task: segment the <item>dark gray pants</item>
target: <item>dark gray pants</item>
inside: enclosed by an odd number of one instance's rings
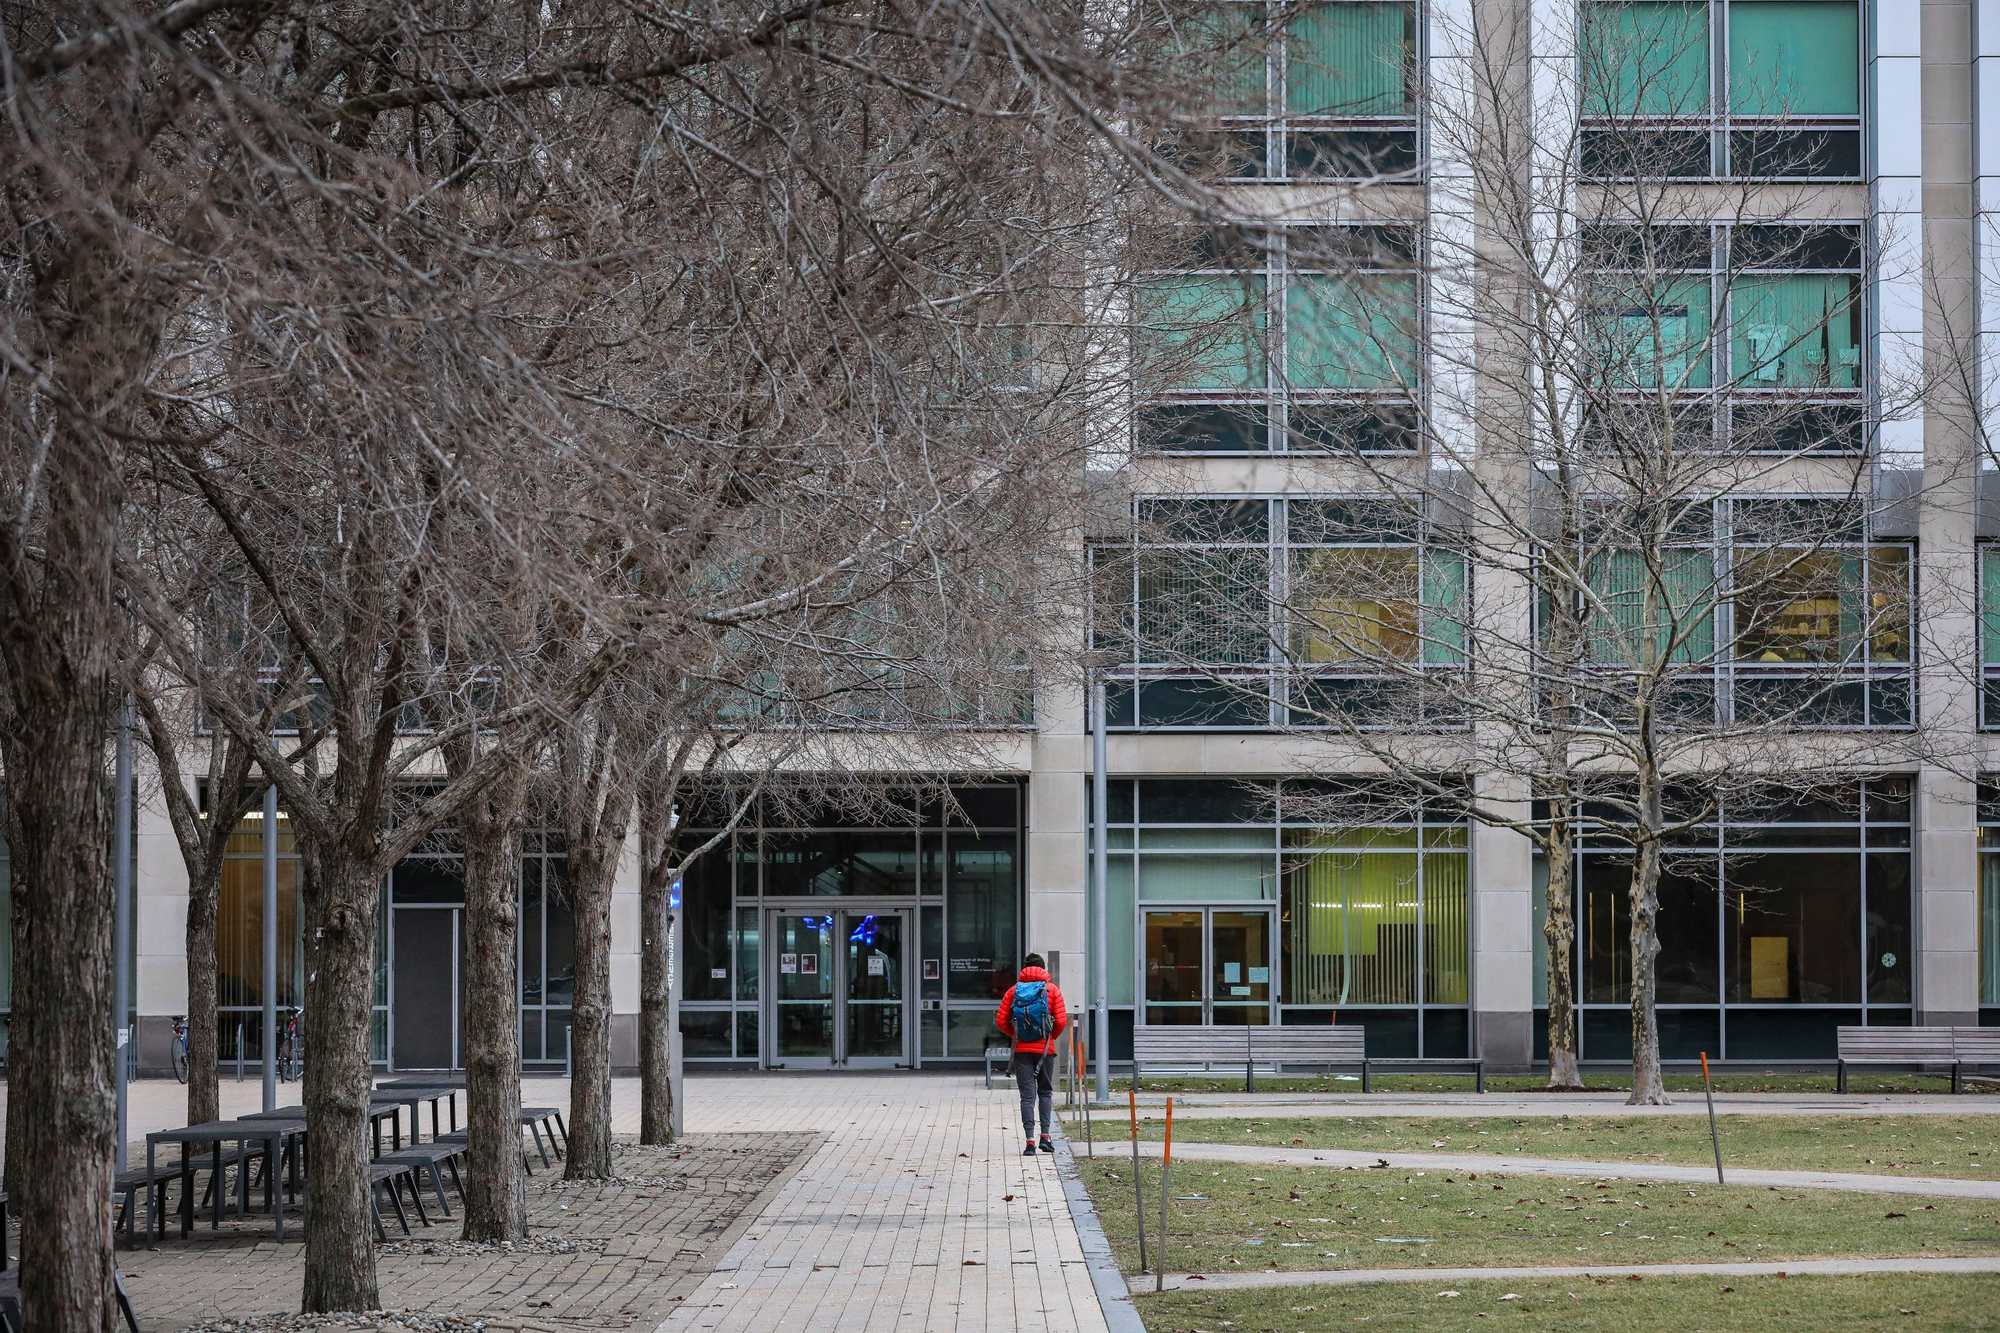
[[[1036,1112],[1039,1107],[1041,1133],[1048,1136],[1053,1124],[1053,1083],[1051,1071],[1054,1063],[1053,1055],[1038,1055],[1016,1051],[1012,1058],[1012,1066],[1019,1093],[1021,1114],[1025,1135],[1030,1138],[1036,1137]]]

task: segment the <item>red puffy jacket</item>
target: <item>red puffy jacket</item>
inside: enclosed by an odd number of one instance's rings
[[[1055,1040],[1065,1029],[1067,1022],[1066,1005],[1061,992],[1044,968],[1028,966],[1019,973],[1018,982],[1045,982],[1051,1020],[1050,1037],[1041,1041],[1023,1041],[1016,1039],[1011,1017],[1015,996],[1015,987],[1010,986],[1002,1000],[996,1018],[996,1026],[1013,1041],[1014,1051],[1041,1056],[1055,1049]]]

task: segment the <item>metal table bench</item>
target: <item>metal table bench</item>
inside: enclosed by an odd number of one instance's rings
[[[283,1160],[287,1141],[303,1135],[307,1127],[303,1119],[243,1118],[150,1132],[146,1137],[148,1175],[158,1171],[157,1146],[163,1142],[181,1146],[181,1236],[190,1236],[193,1226],[193,1190],[194,1150],[205,1145],[210,1151],[209,1169],[213,1178],[213,1228],[219,1229],[223,1218],[225,1190],[221,1186],[224,1144],[235,1143],[240,1147],[240,1167],[246,1167],[254,1144],[266,1152],[265,1202],[274,1219],[278,1239],[284,1236],[284,1192],[275,1188],[275,1164]],[[164,1235],[164,1218],[155,1203],[163,1201],[164,1189],[156,1193],[148,1189],[148,1232],[158,1238]],[[239,1169],[239,1190],[247,1197],[247,1182]]]

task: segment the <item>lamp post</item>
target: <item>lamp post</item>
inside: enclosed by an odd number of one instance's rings
[[[276,1052],[277,931],[278,927],[277,892],[277,788],[271,784],[264,791],[262,819],[262,995],[263,1001],[262,1110],[275,1110],[277,1103]]]
[[[1092,828],[1095,891],[1091,954],[1095,1026],[1093,1041],[1096,1050],[1095,1071],[1095,1096],[1100,1103],[1109,1101],[1108,926],[1108,799],[1105,685],[1101,677],[1092,677],[1093,734]]]
[[[131,1036],[129,1020],[131,985],[130,971],[133,832],[132,707],[129,695],[121,706],[116,736],[114,828],[113,832],[114,934],[113,1004],[114,1012],[114,1080],[117,1130],[115,1158],[117,1171],[127,1167],[128,1111],[128,1053]]]

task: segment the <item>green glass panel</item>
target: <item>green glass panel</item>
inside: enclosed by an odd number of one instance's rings
[[[1422,661],[1427,664],[1457,665],[1463,663],[1466,607],[1466,562],[1462,553],[1433,547],[1424,552],[1422,574]]]
[[[1275,886],[1275,854],[1253,856],[1231,855],[1181,856],[1147,853],[1140,858],[1139,897],[1150,900],[1215,901],[1263,900],[1272,896]]]
[[[1533,943],[1533,1006],[1538,1009],[1547,1007],[1548,1002],[1548,942],[1542,927],[1546,919],[1549,875],[1547,859],[1537,850],[1534,855],[1531,870],[1531,936]]]
[[[1602,334],[1603,382],[1619,388],[1657,388],[1664,382],[1668,387],[1698,389],[1710,386],[1711,293],[1707,277],[1693,277],[1662,282],[1655,294],[1634,288],[1615,288],[1605,293],[1604,307],[1598,314]]]
[[[2000,855],[1988,854],[1980,856],[1979,944],[1980,1004],[1985,1005],[2000,1005]]]
[[[1107,858],[1107,870],[1110,886],[1110,895],[1106,904],[1109,1002],[1113,1005],[1132,1004],[1134,1000],[1135,907],[1132,858],[1113,855]]]
[[[1295,116],[1393,116],[1411,113],[1407,73],[1413,58],[1411,39],[1412,8],[1401,0],[1366,3],[1335,3],[1316,6],[1293,18],[1286,26],[1286,111]]]
[[[1848,275],[1796,275],[1740,279],[1732,294],[1732,372],[1738,385],[1752,389],[1816,388],[1853,389],[1860,387],[1861,324],[1858,279]]]
[[[1266,376],[1263,349],[1265,318],[1262,278],[1222,275],[1181,275],[1150,280],[1139,290],[1138,323],[1180,372],[1176,387],[1186,390],[1264,389]]]
[[[1859,113],[1858,7],[1854,0],[1733,0],[1729,7],[1730,110],[1737,116],[1851,116]],[[1908,21],[1915,23],[1914,7]]]
[[[1293,388],[1371,390],[1412,389],[1416,384],[1418,327],[1417,282],[1410,276],[1367,276],[1305,275],[1290,283],[1287,306],[1287,372]]]
[[[1980,551],[1981,569],[1980,592],[1981,599],[1982,664],[2000,666],[2000,549],[1987,548]]]
[[[1700,116],[1708,112],[1709,54],[1707,6],[1697,0],[1635,0],[1631,3],[1585,0],[1581,28],[1581,93],[1584,115]]]
[[[1265,116],[1267,85],[1264,48],[1258,28],[1263,8],[1255,4],[1226,3],[1201,6],[1187,16],[1175,32],[1175,53],[1189,77],[1204,81],[1211,113],[1218,116]]]
[[[1590,661],[1640,666],[1669,651],[1668,661],[1679,663],[1705,661],[1714,651],[1714,576],[1711,554],[1703,549],[1669,551],[1656,589],[1646,562],[1637,551],[1615,551],[1594,556],[1586,563],[1592,598],[1586,614]]]

